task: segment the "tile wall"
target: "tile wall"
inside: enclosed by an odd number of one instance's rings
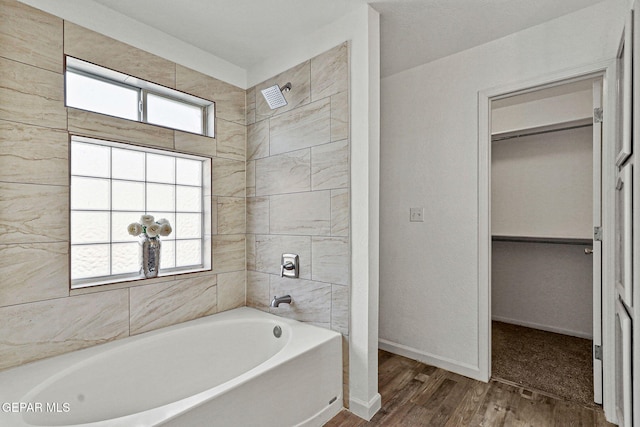
[[[9,367],[245,305],[246,246],[245,233],[245,160],[246,128],[245,91],[177,64],[88,30],[12,0],[0,0],[0,185],[0,337],[0,370]],[[213,271],[153,279],[70,291],[69,280],[69,134],[82,135],[209,156],[213,158],[212,194],[208,196],[212,205],[211,243],[213,258]],[[216,139],[64,107],[63,54],[69,55],[217,102]]]
[[[345,43],[256,86],[247,91],[247,235],[248,305],[336,330],[348,335],[348,291],[350,278],[349,205],[348,47]],[[275,84],[282,86],[291,81],[293,88],[285,94],[289,105],[271,111],[259,90]],[[288,251],[300,255],[300,279],[280,279],[280,256]],[[269,309],[270,298],[289,292],[295,302],[291,306]]]
[[[348,365],[350,270],[349,183],[349,66],[348,43],[344,43],[246,91],[11,0],[0,0],[0,171],[0,337],[0,369],[143,332],[245,305],[335,330],[343,334],[345,369]],[[208,156],[212,158],[211,231],[212,271],[74,290],[69,285],[69,134],[82,135]],[[66,54],[217,102],[216,139],[64,107],[63,55]],[[285,94],[289,105],[270,111],[259,90],[291,81],[293,89]],[[296,280],[279,278],[280,257],[285,251],[300,254],[300,278]],[[268,308],[271,297],[289,293],[295,303],[275,309]]]
[[[335,330],[343,334],[345,368],[348,367],[349,305],[350,285],[350,249],[349,202],[350,180],[349,102],[349,44],[344,43],[249,89],[247,97],[247,305],[277,314]],[[288,106],[270,110],[260,90],[275,84],[283,86],[290,81],[293,89],[285,94]],[[280,262],[282,253],[297,253],[300,258],[300,279],[280,278]],[[293,304],[270,309],[269,304],[273,296],[292,295]]]

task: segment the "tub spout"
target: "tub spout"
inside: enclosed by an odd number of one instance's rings
[[[290,304],[292,303],[292,299],[290,295],[286,295],[281,297],[274,296],[274,297],[270,304],[270,307],[277,307],[282,303]]]

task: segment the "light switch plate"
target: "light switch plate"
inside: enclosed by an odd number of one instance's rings
[[[424,208],[410,208],[410,222],[424,222]]]

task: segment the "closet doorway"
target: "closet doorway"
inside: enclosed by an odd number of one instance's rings
[[[602,403],[602,365],[592,350],[601,345],[601,243],[594,234],[594,227],[599,227],[601,219],[601,151],[602,131],[597,110],[602,104],[602,77],[591,77],[527,91],[491,101],[491,285],[491,294],[492,378],[558,397],[586,404]]]

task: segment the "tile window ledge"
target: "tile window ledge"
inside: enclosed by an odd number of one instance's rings
[[[187,278],[205,276],[216,275],[211,268],[207,269],[198,268],[196,269],[185,269],[185,270],[160,273],[154,278],[145,278],[140,275],[133,275],[125,277],[118,281],[109,280],[101,281],[89,282],[75,286],[70,289],[70,296],[111,290],[173,281]]]

